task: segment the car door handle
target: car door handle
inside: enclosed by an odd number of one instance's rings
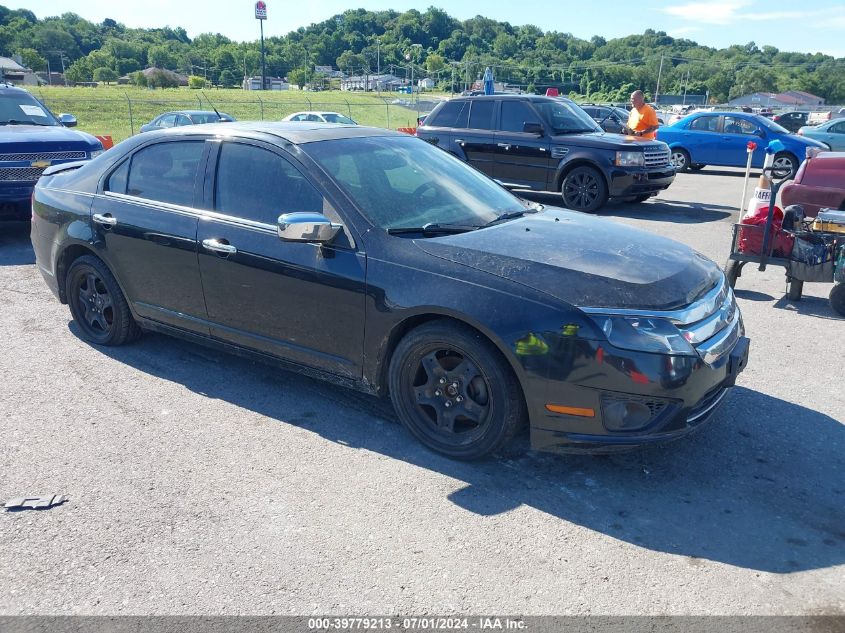
[[[227,243],[224,243],[217,239],[206,239],[202,241],[203,247],[207,249],[218,253],[229,254],[237,253],[237,248],[234,246]]]
[[[465,141],[462,139],[455,139],[455,142],[459,145],[463,146]]]
[[[497,146],[506,150],[509,150],[511,146],[510,144],[504,143],[497,143]]]
[[[94,222],[106,226],[115,226],[117,223],[117,219],[110,214],[93,214],[92,218]]]

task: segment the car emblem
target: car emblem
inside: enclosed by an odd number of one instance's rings
[[[49,167],[52,163],[52,161],[46,160],[43,160],[39,161],[35,161],[31,162],[31,167],[36,168],[44,168]]]

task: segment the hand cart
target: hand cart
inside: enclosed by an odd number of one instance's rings
[[[725,269],[725,274],[731,287],[735,286],[746,264],[755,262],[761,272],[769,265],[781,266],[785,268],[787,284],[787,297],[793,301],[799,301],[802,295],[804,282],[835,282],[830,297],[831,306],[838,313],[845,317],[845,233],[822,230],[813,230],[811,226],[812,219],[799,222],[790,228],[773,231],[775,204],[778,191],[790,174],[787,170],[766,167],[763,171],[770,179],[770,198],[765,225],[756,225],[739,223],[733,224],[733,235],[731,251]],[[750,244],[762,244],[761,248],[749,248]]]

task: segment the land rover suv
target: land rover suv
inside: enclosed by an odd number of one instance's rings
[[[641,202],[670,186],[676,174],[669,162],[669,147],[663,142],[603,132],[593,119],[571,100],[565,98],[528,95],[494,95],[455,98],[438,105],[417,130],[417,136],[454,154],[507,187],[561,192],[564,207],[585,212],[594,212],[603,206],[609,198],[625,198]]]
[[[0,83],[0,220],[11,219],[28,219],[30,215],[30,200],[35,184],[47,166],[90,159],[103,152],[102,143],[91,134],[66,129],[76,125],[76,119],[67,113],[56,117],[27,91],[9,84]]]

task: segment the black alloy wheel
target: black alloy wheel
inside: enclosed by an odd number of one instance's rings
[[[607,185],[602,174],[590,167],[580,166],[575,168],[565,176],[561,185],[561,193],[563,201],[565,207],[573,210],[590,213],[594,212],[600,208],[606,203],[608,198]]]
[[[435,321],[423,325],[408,333],[399,343],[391,360],[389,376],[390,395],[399,418],[412,434],[428,448],[456,459],[477,459],[501,448],[515,433],[526,418],[521,391],[515,377],[490,342],[476,332],[460,324],[444,321]]]
[[[131,315],[128,305],[118,284],[108,267],[99,259],[89,254],[75,260],[68,270],[65,282],[66,294],[71,313],[79,327],[83,338],[91,343],[109,346],[117,346],[135,338],[140,334],[140,330]]]

